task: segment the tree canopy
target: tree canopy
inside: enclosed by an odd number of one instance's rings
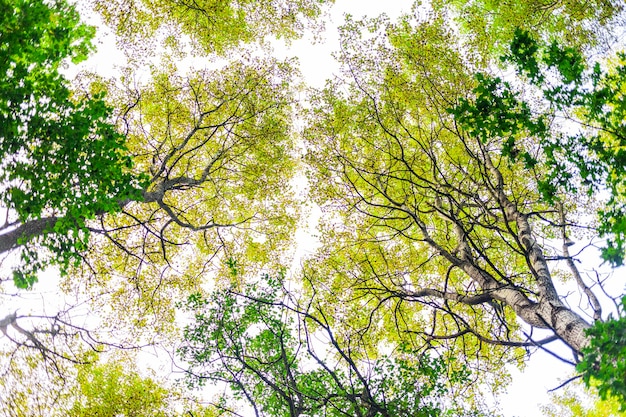
[[[479,415],[464,409],[464,405],[450,396],[446,405],[446,395],[450,395],[451,386],[460,386],[470,381],[465,369],[455,370],[439,358],[434,358],[400,347],[393,356],[385,355],[364,363],[360,361],[359,347],[348,341],[340,341],[330,326],[330,321],[323,311],[314,312],[318,300],[307,300],[308,305],[300,305],[284,287],[284,277],[263,276],[260,282],[246,285],[241,292],[229,289],[214,292],[208,299],[198,294],[190,295],[185,307],[193,314],[195,322],[184,329],[184,341],[178,352],[189,363],[188,380],[191,386],[215,382],[227,382],[235,398],[244,399],[255,415],[360,416],[406,416]]]
[[[4,75],[0,87],[0,153],[2,160],[1,174],[2,188],[0,198],[8,211],[3,228],[8,234],[3,235],[3,253],[21,246],[22,267],[14,269],[15,282],[20,287],[30,287],[36,279],[36,273],[50,263],[38,256],[37,246],[48,248],[66,268],[86,246],[88,233],[85,221],[99,214],[119,211],[118,199],[140,198],[141,176],[136,176],[130,171],[134,160],[126,153],[125,139],[111,122],[112,109],[106,105],[101,94],[81,97],[71,91],[68,81],[58,71],[66,59],[78,62],[85,59],[92,46],[93,29],[81,23],[75,10],[63,2],[48,4],[37,1],[3,1],[0,5],[2,17],[0,21],[1,64],[0,71]]]
[[[428,5],[417,2],[401,18],[347,16],[340,29],[339,72],[317,91],[302,84],[296,59],[278,60],[266,42],[273,38],[294,39],[308,31],[319,32],[332,1],[120,1],[88,3],[100,27],[84,25],[74,6],[62,0],[0,0],[0,184],[0,199],[6,222],[0,227],[0,252],[3,256],[0,394],[9,416],[53,415],[262,416],[391,416],[498,415],[484,392],[500,392],[510,381],[504,365],[522,366],[538,348],[571,365],[573,373],[604,398],[626,409],[624,292],[611,284],[612,269],[623,265],[626,248],[625,57],[617,32],[623,30],[624,7],[616,2],[543,2],[435,1]],[[123,57],[113,75],[83,71],[71,78],[64,69],[87,59],[98,31],[111,30]],[[311,207],[322,209],[312,254],[293,260]],[[45,282],[56,282],[55,296],[44,295],[41,311],[25,303]],[[566,394],[554,403],[574,410],[578,405]]]

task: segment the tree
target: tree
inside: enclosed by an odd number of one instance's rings
[[[132,160],[125,150],[125,140],[110,122],[112,111],[104,102],[101,94],[84,98],[73,96],[67,81],[57,70],[67,59],[76,62],[84,59],[91,48],[93,29],[80,23],[78,13],[64,1],[51,2],[25,1],[1,1],[0,36],[0,72],[6,75],[0,85],[0,155],[2,159],[0,199],[5,206],[6,218],[1,230],[0,253],[20,248],[21,265],[13,271],[15,284],[22,288],[31,286],[36,280],[36,273],[46,267],[55,258],[55,262],[67,267],[86,246],[89,233],[85,221],[98,215],[120,211],[118,201],[130,198],[139,199],[142,177],[131,174]],[[43,246],[54,255],[40,258],[37,248]]]
[[[96,217],[119,212],[122,207],[120,201],[142,198],[141,188],[146,183],[144,175],[133,172],[133,162],[126,146],[125,137],[119,133],[112,119],[113,111],[105,102],[103,94],[81,95],[71,89],[69,81],[58,71],[70,61],[81,62],[92,49],[91,41],[95,29],[82,24],[74,8],[63,1],[16,0],[0,2],[0,73],[5,74],[0,81],[0,156],[2,161],[0,171],[0,197],[5,219],[0,229],[0,251],[4,256],[4,273],[9,268],[13,283],[18,289],[31,288],[37,280],[37,274],[51,265],[59,265],[64,272],[80,262],[80,253],[87,248],[90,233],[88,222]],[[1,336],[10,342],[7,357],[22,358],[32,365],[31,355],[20,351],[34,351],[50,363],[50,371],[62,369],[57,360],[82,361],[80,349],[75,349],[74,337],[81,332],[87,344],[95,342],[92,334],[69,320],[71,308],[61,309],[54,315],[17,312],[17,307],[0,319]],[[3,297],[3,307],[8,309],[17,296]],[[2,363],[2,372],[15,372],[15,365]],[[0,282],[10,281],[3,277]]]
[[[458,48],[459,40],[440,23],[443,18],[436,15],[416,21],[407,16],[395,25],[382,20],[349,23],[344,30],[340,59],[344,66],[344,77],[317,94],[307,135],[315,200],[330,213],[321,229],[323,247],[304,272],[312,290],[327,302],[326,308],[341,311],[333,323],[343,328],[347,338],[360,338],[375,351],[379,342],[407,343],[419,350],[435,349],[448,357],[462,357],[480,372],[491,370],[502,379],[501,361],[519,361],[528,350],[559,340],[572,350],[575,365],[589,343],[589,321],[557,291],[555,277],[560,275],[576,284],[596,320],[601,320],[601,306],[589,283],[585,282],[570,251],[574,239],[588,233],[605,233],[592,219],[599,186],[610,186],[623,165],[607,144],[620,140],[620,131],[596,124],[589,111],[576,118],[570,111],[584,112],[586,92],[567,101],[586,65],[573,49],[559,49],[553,45],[544,52],[551,77],[552,87],[543,97],[527,87],[528,97],[493,75],[478,71]],[[561,133],[559,119],[563,113],[580,126],[580,134]],[[599,80],[588,94],[594,98],[611,77],[597,68]],[[613,101],[603,101],[612,109]]]
[[[592,71],[586,66],[583,56],[571,47],[562,48],[556,42],[542,48],[528,33],[518,30],[511,45],[511,53],[503,57],[502,61],[515,63],[519,73],[528,78],[531,84],[540,88],[544,100],[549,104],[552,118],[559,117],[584,125],[585,128],[572,134],[548,130],[546,116],[535,117],[531,115],[532,107],[517,99],[509,84],[503,82],[498,78],[481,77],[481,84],[475,91],[478,95],[475,106],[463,100],[460,106],[453,111],[460,123],[468,130],[485,138],[485,130],[494,131],[498,134],[509,134],[503,146],[503,154],[512,160],[523,159],[526,167],[533,167],[539,161],[527,151],[520,153],[515,135],[519,125],[525,128],[538,138],[540,158],[547,163],[546,176],[538,180],[538,189],[545,200],[553,204],[564,199],[559,193],[585,191],[589,196],[605,188],[610,195],[604,208],[598,211],[599,219],[597,230],[600,237],[607,238],[607,245],[602,251],[603,259],[617,266],[623,263],[624,245],[622,185],[624,181],[623,169],[626,164],[622,126],[625,111],[621,92],[624,82],[624,54],[618,54],[619,63],[605,74],[597,62]],[[492,105],[494,114],[488,114],[484,109]],[[549,80],[556,75],[558,81]],[[571,114],[578,114],[577,118],[572,118]],[[498,119],[498,126],[493,124]]]
[[[164,71],[153,70],[154,82],[144,86],[133,84],[132,77],[123,77],[118,85],[104,82],[95,83],[81,92],[88,98],[69,105],[100,107],[74,112],[85,120],[57,121],[54,116],[69,111],[62,107],[70,93],[67,83],[56,71],[60,62],[74,53],[70,46],[83,56],[89,47],[86,27],[79,24],[76,11],[63,3],[58,3],[59,13],[63,13],[67,22],[61,19],[58,27],[45,30],[71,34],[49,47],[65,51],[51,57],[46,56],[49,39],[43,39],[40,52],[36,45],[27,49],[19,60],[11,49],[5,54],[21,64],[11,71],[15,78],[6,81],[4,97],[5,104],[16,110],[7,121],[5,144],[14,143],[13,147],[5,150],[7,165],[4,169],[5,181],[14,181],[19,186],[8,186],[4,193],[9,215],[17,214],[19,223],[8,221],[0,240],[0,253],[8,253],[53,230],[53,235],[41,240],[50,247],[59,239],[56,255],[64,259],[71,253],[86,251],[90,233],[105,233],[92,224],[85,226],[85,222],[127,209],[130,203],[159,204],[174,225],[198,231],[241,225],[251,217],[263,221],[259,202],[251,205],[245,204],[260,195],[278,197],[273,187],[284,189],[292,168],[290,128],[287,123],[292,102],[289,84],[295,72],[289,63],[279,63],[274,60],[239,59],[237,63],[218,71],[201,71],[187,76],[178,73],[175,65],[166,63]],[[183,190],[197,190],[210,184],[215,189],[205,190],[222,213],[219,217],[207,209],[207,219],[190,222],[181,217],[182,207],[163,207],[164,195]],[[28,162],[15,160],[25,146],[47,134],[46,120],[51,130],[83,128],[75,142],[57,140],[57,146],[46,140],[40,148],[34,148]],[[12,13],[3,14],[16,20],[7,22],[6,41],[20,53],[18,39],[37,38]],[[72,224],[80,244],[74,252],[68,248],[62,236],[68,229]],[[37,114],[44,120],[24,118],[31,95],[40,101]],[[52,77],[58,85],[59,98],[48,97],[49,92],[38,78]],[[19,91],[20,97],[11,96],[8,91],[21,79],[27,84]],[[42,4],[40,13],[31,14],[55,22],[49,15],[53,11]],[[24,73],[27,63],[37,63],[42,60],[42,71],[37,67],[26,77]],[[223,187],[225,183],[243,190],[233,201],[227,200],[235,193]],[[258,171],[270,161],[274,167],[275,177]],[[161,12],[173,23],[182,18],[172,10]],[[229,25],[246,24],[244,32],[255,28],[254,23],[240,22],[233,17]],[[25,8],[27,3],[7,4],[7,10]],[[108,93],[107,101],[118,109],[115,116],[102,98]],[[241,34],[232,33],[232,42],[246,40]],[[241,205],[241,213],[233,216],[232,204]],[[102,169],[108,167],[114,171],[109,178]],[[65,138],[67,132],[59,131],[54,138]],[[70,146],[83,152],[75,156],[71,153]],[[281,28],[287,33],[292,26],[286,22]],[[272,210],[272,218],[280,218],[279,210]],[[163,102],[169,103],[162,113],[159,107]],[[6,59],[7,70],[16,64]],[[108,123],[114,115],[118,126]],[[17,141],[20,129],[27,131]],[[158,137],[148,144],[151,134]],[[270,136],[273,143],[263,142]]]
[[[226,383],[229,389],[222,395],[244,402],[255,416],[402,416],[479,415],[478,411],[465,411],[460,403],[447,396],[454,391],[456,395],[469,380],[467,372],[450,370],[441,358],[435,359],[400,348],[391,356],[367,358],[356,344],[339,342],[329,324],[328,314],[320,310],[313,314],[316,298],[308,299],[303,306],[283,287],[284,277],[263,276],[259,282],[246,285],[243,290],[227,289],[215,291],[207,298],[199,294],[190,295],[184,309],[193,314],[192,322],[185,328],[183,345],[177,351],[188,365],[188,381],[191,386]],[[226,415],[240,415],[237,410],[224,408]]]
[[[93,224],[91,245],[83,254],[83,264],[75,273],[84,277],[80,282],[68,279],[65,286],[93,295],[100,306],[114,305],[119,309],[112,311],[116,324],[127,323],[129,330],[145,335],[147,343],[155,333],[171,335],[175,301],[200,288],[208,273],[222,274],[221,279],[229,279],[222,260],[231,257],[239,259],[240,268],[253,270],[281,262],[281,253],[287,248],[297,212],[288,186],[294,172],[292,127],[288,124],[292,110],[290,82],[294,71],[290,64],[251,58],[249,62],[238,62],[216,71],[200,71],[186,75],[179,74],[171,66],[154,73],[152,84],[145,86],[129,85],[109,86],[110,95],[123,115],[120,121],[138,168],[149,173],[150,179],[141,202],[125,205],[119,216],[108,216]]]
[[[56,10],[41,2],[40,12],[31,14],[28,2],[7,3],[6,26],[3,36],[13,49],[2,50],[15,61],[14,78],[5,82],[4,104],[14,110],[6,121],[5,148],[3,173],[6,186],[2,192],[8,219],[0,236],[0,254],[22,253],[14,281],[20,287],[32,286],[37,272],[51,264],[60,263],[63,273],[74,267],[62,285],[71,293],[90,299],[94,307],[116,305],[120,310],[101,309],[112,312],[111,330],[100,326],[100,332],[116,331],[122,327],[119,316],[131,323],[132,332],[116,343],[137,345],[154,342],[154,334],[172,333],[173,301],[176,290],[186,294],[200,286],[204,275],[214,268],[222,252],[239,255],[241,267],[262,264],[287,245],[297,210],[292,203],[288,185],[294,171],[292,128],[289,123],[293,104],[291,84],[295,71],[291,64],[270,59],[243,57],[221,69],[193,71],[185,75],[169,62],[154,72],[148,85],[134,84],[132,74],[112,81],[83,77],[83,83],[94,82],[73,92],[57,70],[63,59],[88,48],[88,29],[80,24],[74,8],[59,2]],[[23,77],[25,85],[19,102],[11,90]],[[34,348],[25,334],[14,334],[22,346]],[[38,46],[36,33],[28,32],[30,25],[44,33]],[[25,119],[32,96],[36,112]],[[35,46],[19,46],[32,36]],[[31,72],[25,71],[31,61],[35,66]],[[44,23],[27,20],[39,16]],[[61,34],[51,37],[53,28]]]
[[[66,417],[87,416],[91,417],[124,416],[137,416],[179,417],[191,415],[209,417],[218,416],[219,410],[213,407],[200,405],[197,399],[165,380],[163,376],[158,377],[154,371],[140,370],[135,357],[123,352],[117,352],[106,360],[99,359],[93,352],[85,352],[87,364],[71,365],[67,362],[63,362],[64,367],[63,374],[54,373],[54,378],[46,378],[46,365],[50,364],[33,355],[23,361],[13,356],[14,369],[9,373],[3,374],[1,398],[3,405],[0,415],[14,417]]]
[[[3,1],[0,20],[2,71],[9,76],[0,83],[2,174],[2,199],[7,217],[0,234],[0,253],[12,261],[18,253],[13,282],[20,288],[33,286],[38,272],[52,265],[59,265],[64,276],[61,285],[68,296],[75,296],[74,305],[46,308],[44,313],[9,311],[0,322],[3,337],[12,342],[7,349],[16,357],[31,350],[47,361],[62,359],[84,362],[80,354],[74,355],[75,343],[86,349],[134,348],[160,342],[175,334],[174,300],[200,288],[208,274],[219,274],[220,257],[237,254],[242,268],[256,268],[287,247],[298,209],[292,203],[289,183],[294,171],[292,128],[290,122],[294,104],[292,80],[296,73],[291,63],[268,58],[255,58],[244,51],[235,61],[215,70],[180,71],[170,62],[155,66],[149,82],[136,83],[130,66],[122,77],[110,80],[84,75],[72,86],[58,71],[69,59],[82,60],[91,49],[92,29],[81,23],[74,7],[63,2]],[[265,20],[242,20],[231,14],[229,26],[243,25],[241,31],[229,33],[226,45],[234,45],[264,31]],[[292,19],[267,30],[273,33],[289,32],[301,23]],[[184,19],[173,10],[162,10],[171,25],[184,25]],[[81,321],[85,308],[103,313],[98,319]],[[9,291],[2,293],[8,310],[18,297]],[[209,45],[213,31],[194,38]],[[305,13],[322,6],[318,1]],[[52,367],[64,374],[63,367]]]
[[[143,378],[127,364],[117,363],[106,363],[102,364],[92,364],[78,368],[76,379],[79,389],[75,400],[67,415],[76,416],[108,416],[119,415],[140,417],[145,416],[165,417],[173,414],[173,410],[167,410],[167,403],[168,391],[149,378]]]
[[[218,379],[231,387],[213,408],[197,414],[236,413],[231,399],[242,399],[259,414],[349,413],[364,415],[439,415],[460,408],[444,396],[462,392],[469,413],[481,409],[477,387],[484,382],[496,391],[508,381],[502,364],[524,361],[529,351],[560,340],[574,352],[570,364],[590,357],[618,335],[622,325],[591,328],[590,318],[600,324],[603,316],[598,295],[604,280],[581,273],[573,240],[603,239],[605,260],[618,265],[624,253],[622,63],[592,66],[576,49],[517,35],[502,16],[476,40],[493,47],[468,53],[468,38],[458,38],[445,10],[419,8],[393,25],[384,19],[346,22],[339,56],[344,71],[300,108],[295,64],[257,55],[243,45],[271,35],[291,37],[321,12],[322,2],[164,2],[132,1],[96,2],[104,21],[115,30],[129,59],[116,78],[83,73],[71,86],[57,70],[69,57],[81,58],[89,49],[90,31],[66,3],[3,2],[0,53],[5,53],[7,80],[0,90],[2,126],[2,194],[8,220],[0,232],[0,255],[17,255],[14,282],[20,287],[33,286],[37,272],[58,263],[62,271],[61,288],[73,303],[42,315],[15,311],[0,319],[3,340],[12,342],[7,351],[25,365],[36,357],[59,378],[76,378],[55,357],[87,367],[85,351],[172,345],[179,336],[176,303],[189,297],[187,307],[194,315],[179,354],[190,364],[190,383]],[[327,212],[319,229],[323,246],[289,282],[267,278],[251,288],[245,282],[290,262],[300,203],[290,190],[301,167],[298,150],[305,147],[312,198]],[[615,395],[622,374],[604,371],[620,357],[596,355],[582,371],[602,375]],[[119,371],[79,367],[111,391],[125,381]],[[576,283],[589,318],[558,291],[558,277]],[[501,52],[514,39],[502,63],[516,70],[515,81],[504,83],[489,58]],[[606,5],[600,15],[586,14],[576,22],[605,24],[619,14],[619,5]],[[520,17],[538,2],[526,2],[513,9],[474,1],[476,5]],[[568,18],[552,17],[541,31],[542,40],[559,34]],[[182,69],[176,63],[187,54],[203,56],[204,69]],[[90,395],[77,405],[90,412],[101,399],[88,383]],[[26,389],[5,397],[22,406],[35,396]],[[307,117],[304,137],[297,137],[297,110]],[[330,343],[326,352],[310,342],[318,334]],[[146,387],[144,378],[132,379],[130,392]],[[21,367],[10,362],[5,369],[16,379]],[[98,315],[93,320],[77,321],[86,311]],[[285,19],[265,19],[278,10]],[[153,54],[156,44],[163,45],[163,54]],[[41,405],[57,401],[44,396]]]
[[[56,362],[43,360],[39,353],[23,349],[10,352],[2,352],[0,363],[2,365],[0,385],[0,400],[3,406],[0,412],[1,417],[30,417],[50,415],[67,399],[67,389],[72,383],[67,376],[71,374],[71,362],[67,361]]]
[[[624,256],[624,207],[623,188],[626,163],[624,150],[626,145],[623,133],[624,107],[622,94],[626,71],[623,65],[624,55],[620,54],[610,70],[605,74],[598,63],[588,74],[582,57],[574,48],[561,48],[555,41],[548,47],[541,48],[527,33],[518,30],[511,45],[511,53],[502,59],[516,64],[519,72],[528,77],[530,83],[540,88],[544,99],[556,115],[576,114],[584,129],[574,133],[551,132],[547,127],[546,117],[531,116],[530,107],[516,98],[509,85],[498,79],[480,77],[480,86],[474,90],[478,96],[473,106],[463,99],[461,105],[452,111],[464,128],[484,139],[490,134],[509,135],[502,146],[502,154],[512,160],[522,159],[526,168],[533,168],[541,160],[546,161],[545,176],[537,181],[538,189],[545,201],[561,206],[567,194],[585,191],[590,196],[602,189],[609,194],[605,207],[598,210],[597,233],[607,241],[602,250],[602,258],[614,265],[622,265]],[[626,342],[623,335],[626,324],[623,319],[624,301],[616,306],[617,319],[601,320],[600,305],[590,289],[582,285],[583,290],[593,304],[595,324],[585,332],[589,342],[579,351],[584,357],[577,367],[582,373],[585,383],[589,386],[593,377],[602,400],[613,394],[626,408],[625,366],[620,360],[626,350]],[[538,158],[527,151],[520,151],[515,132],[522,126],[534,134],[539,145]],[[552,68],[553,74],[545,75]]]
[[[626,319],[624,315],[626,307],[626,296],[621,299],[621,304],[618,308],[619,317],[615,318],[611,317],[605,322],[597,322],[587,333],[590,338],[590,344],[583,349],[584,359],[578,364],[577,369],[582,375],[587,387],[591,386],[597,390],[601,400],[611,399],[610,403],[616,403],[620,405],[620,412],[626,411],[626,365],[622,359],[626,350]]]

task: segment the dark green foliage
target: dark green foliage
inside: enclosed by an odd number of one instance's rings
[[[498,136],[503,138],[502,147],[502,154],[514,160],[522,158],[528,168],[533,167],[537,161],[526,151],[520,153],[516,140],[521,134],[530,135],[545,135],[547,128],[542,117],[533,117],[529,106],[518,97],[512,90],[510,85],[500,79],[480,73],[476,75],[478,85],[473,91],[475,95],[473,101],[461,99],[456,107],[450,110],[462,127],[470,134],[479,138],[484,142],[493,137]]]
[[[194,315],[193,322],[185,329],[183,346],[179,350],[179,356],[189,364],[189,385],[194,386],[217,382],[227,382],[236,400],[245,400],[259,415],[276,416],[295,416],[305,414],[309,416],[421,416],[464,415],[462,411],[442,402],[451,385],[467,383],[466,371],[453,371],[442,361],[401,348],[392,356],[385,356],[373,361],[359,360],[350,346],[343,346],[326,324],[321,313],[315,315],[310,309],[300,310],[290,304],[282,287],[282,278],[276,279],[265,275],[262,282],[246,286],[242,292],[231,290],[217,290],[208,297],[197,294],[190,296],[183,308]],[[327,340],[316,344],[313,340]]]
[[[593,327],[588,330],[587,334],[590,338],[590,344],[583,350],[584,358],[577,366],[577,370],[583,374],[583,379],[588,386],[592,385],[596,386],[600,396],[604,401],[609,396],[615,397],[620,403],[620,411],[626,411],[626,314],[626,296],[622,298],[620,319],[610,319],[604,322],[596,322]]]
[[[484,140],[498,138],[501,142],[502,154],[514,162],[521,160],[525,169],[534,170],[532,176],[537,178],[537,188],[546,202],[552,204],[566,194],[574,194],[583,191],[591,195],[603,189],[611,193],[605,208],[599,212],[599,233],[607,242],[602,254],[604,260],[617,267],[623,263],[626,246],[626,210],[624,194],[626,187],[626,103],[623,92],[626,87],[626,56],[618,54],[618,66],[605,71],[596,63],[591,69],[577,50],[560,46],[555,42],[549,45],[543,45],[534,40],[529,33],[517,30],[509,52],[501,60],[516,67],[521,82],[527,82],[538,89],[543,98],[543,109],[536,110],[515,91],[510,84],[496,77],[482,74],[477,75],[478,86],[474,90],[475,96],[470,100],[462,99],[450,111],[465,131]],[[567,133],[551,129],[547,120],[562,118],[578,126],[578,131]]]
[[[0,194],[4,206],[15,213],[20,224],[44,217],[57,217],[56,224],[32,242],[26,235],[20,243],[25,246],[22,254],[23,268],[14,272],[17,287],[30,287],[34,282],[36,272],[53,261],[65,267],[77,259],[76,254],[85,248],[89,233],[85,222],[98,214],[119,211],[119,200],[141,198],[140,180],[131,173],[133,163],[125,148],[125,138],[117,132],[111,121],[111,109],[104,103],[102,95],[79,97],[72,94],[67,81],[58,71],[69,60],[76,62],[83,60],[92,49],[93,28],[82,24],[74,7],[63,1],[45,2],[41,0],[0,0],[0,117],[0,180],[3,184]],[[52,252],[52,257],[41,257],[34,244],[40,244]]]

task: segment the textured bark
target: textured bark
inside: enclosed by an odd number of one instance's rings
[[[47,230],[53,227],[59,218],[55,216],[33,220],[18,226],[5,233],[0,234],[0,253],[6,253],[22,245],[22,242],[33,238],[42,234]]]
[[[482,295],[472,296],[446,293],[431,289],[421,289],[409,295],[416,297],[428,296],[460,302],[469,305],[473,305],[495,300],[509,306],[521,320],[533,327],[552,330],[559,339],[560,339],[578,353],[588,343],[584,331],[591,326],[579,315],[563,304],[554,286],[549,268],[541,247],[532,235],[532,228],[527,215],[520,212],[504,193],[502,176],[486,155],[487,166],[498,184],[490,190],[494,198],[503,207],[506,222],[515,222],[518,230],[517,236],[525,251],[528,267],[537,284],[538,296],[536,300],[531,299],[522,289],[503,283],[475,265],[474,255],[466,241],[465,233],[458,220],[440,212],[446,220],[454,223],[457,236],[459,242],[454,254],[446,250],[431,237],[425,223],[407,207],[401,207],[404,212],[412,215],[413,219],[419,226],[426,242],[451,263],[465,272],[473,282],[477,284],[482,291]]]
[[[537,302],[523,301],[523,294],[505,293],[497,291],[502,297],[501,301],[505,302],[510,305],[522,320],[535,327],[551,329],[567,344],[578,353],[589,342],[583,331],[591,326],[578,314],[574,312],[562,303],[554,286],[550,271],[541,247],[536,241],[532,233],[532,228],[527,216],[519,211],[516,205],[511,202],[503,190],[503,179],[501,174],[493,164],[489,155],[485,155],[486,164],[498,184],[491,190],[498,202],[504,210],[505,222],[515,222],[518,232],[518,238],[525,250],[528,266],[536,281],[539,295]]]
[[[8,232],[0,234],[0,254],[9,252],[21,246],[26,242],[45,233],[48,230],[52,229],[58,220],[62,220],[62,217],[54,216],[31,220],[9,230]],[[142,197],[141,203],[153,203],[161,201],[164,197],[166,192],[181,187],[191,187],[199,185],[201,181],[185,177],[180,177],[159,183],[152,191],[144,191]],[[119,202],[120,210],[132,202],[131,200],[124,200]],[[101,216],[106,213],[100,213]]]

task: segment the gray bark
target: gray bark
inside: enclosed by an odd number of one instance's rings
[[[499,290],[494,291],[495,297],[511,306],[519,317],[527,323],[535,327],[551,329],[568,345],[578,353],[589,342],[584,332],[591,325],[580,316],[570,309],[562,302],[554,286],[551,273],[541,247],[533,236],[532,228],[527,216],[519,211],[516,205],[511,202],[503,190],[503,179],[501,174],[494,166],[489,156],[485,155],[485,160],[489,170],[496,180],[496,185],[491,191],[495,198],[504,210],[505,222],[515,222],[518,232],[518,238],[526,252],[528,266],[535,279],[539,294],[538,301],[532,302],[521,291]]]
[[[55,216],[33,220],[18,226],[5,233],[0,234],[0,254],[8,252],[22,245],[21,239],[27,240],[40,235],[54,226],[59,219],[59,218]]]
[[[17,226],[4,233],[0,233],[0,254],[9,252],[23,245],[23,243],[43,234],[54,226],[59,219],[60,221],[63,217],[53,216],[37,219],[31,220]],[[164,198],[166,192],[177,187],[198,185],[200,181],[184,177],[174,179],[161,182],[151,191],[144,191],[141,203],[152,203],[160,201]],[[133,202],[130,200],[119,201],[120,209]]]

